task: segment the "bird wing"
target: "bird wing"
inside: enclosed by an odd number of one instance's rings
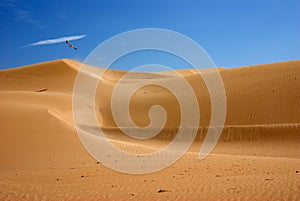
[[[73,46],[68,40],[66,42],[70,48],[74,48],[72,49],[77,50],[77,47]]]

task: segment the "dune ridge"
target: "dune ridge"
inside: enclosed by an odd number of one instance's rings
[[[186,79],[193,89],[198,101],[201,114],[197,136],[193,145],[184,157],[170,167],[156,173],[138,176],[118,173],[96,163],[83,147],[75,130],[72,111],[72,95],[74,82],[82,64],[68,59],[64,59],[0,71],[0,200],[110,200],[230,200],[234,199],[245,200],[300,200],[299,180],[300,138],[300,61],[291,61],[230,69],[222,68],[218,69],[224,83],[227,101],[227,111],[225,125],[220,139],[211,156],[201,161],[196,157],[207,131],[211,116],[209,93],[202,78],[190,69],[176,71]],[[112,90],[116,87],[120,78],[128,72],[90,68],[91,72],[102,71],[104,77],[99,83],[95,99],[96,105],[86,105],[87,108],[96,110],[99,124],[111,140],[122,149],[135,153],[154,151],[168,144],[174,137],[180,125],[180,107],[174,96],[168,90],[154,85],[143,87],[134,94],[130,102],[130,114],[135,124],[142,127],[148,125],[150,121],[148,114],[150,107],[157,103],[164,107],[168,116],[165,127],[157,136],[145,142],[130,138],[122,133],[114,121],[110,107]],[[144,79],[169,81],[179,79],[168,72],[150,73],[133,72],[129,74],[124,83],[130,85]],[[92,133],[95,125],[82,125],[85,130]],[[85,75],[91,79],[95,79],[92,74]],[[159,193],[158,189],[167,190]]]

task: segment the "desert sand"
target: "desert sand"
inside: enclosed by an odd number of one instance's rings
[[[170,167],[154,173],[138,175],[119,173],[104,166],[89,155],[79,139],[74,124],[72,110],[72,95],[74,83],[81,64],[68,59],[65,59],[0,71],[0,200],[205,200],[300,200],[300,61],[291,61],[230,69],[218,68],[226,89],[227,111],[225,125],[221,138],[212,153],[203,160],[199,160],[198,153],[211,118],[209,93],[202,79],[192,70],[178,70],[192,86],[198,101],[201,113],[198,133],[192,146],[184,156]],[[153,104],[159,104],[164,107],[168,115],[165,127],[159,134],[152,139],[143,141],[124,136],[116,126],[109,106],[112,92],[119,79],[127,72],[113,70],[105,71],[103,82],[98,87],[95,101],[99,123],[110,139],[115,140],[116,145],[129,152],[137,152],[141,149],[152,151],[168,144],[173,138],[180,121],[180,108],[175,98],[169,91],[157,86],[146,86],[135,93],[130,102],[130,113],[133,120],[139,127],[149,125],[148,111]],[[135,82],[144,77],[148,79],[170,79],[167,71],[163,73],[132,73],[127,83]]]

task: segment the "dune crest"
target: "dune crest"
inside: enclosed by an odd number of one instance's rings
[[[169,168],[153,174],[139,176],[117,173],[95,162],[82,145],[75,129],[72,110],[72,97],[74,82],[82,64],[68,59],[64,59],[0,71],[0,194],[0,200],[56,200],[95,200],[99,199],[128,200],[175,200],[212,200],[221,199],[264,200],[299,200],[300,129],[300,61],[292,61],[237,68],[233,69],[219,68],[226,92],[227,110],[225,126],[221,137],[211,156],[201,161],[196,157],[208,129],[211,117],[211,104],[209,92],[202,78],[191,69],[176,71],[183,76],[192,87],[196,96],[200,110],[200,119],[197,136],[194,143],[187,154]],[[131,118],[137,126],[144,127],[151,123],[148,114],[151,107],[157,104],[163,106],[168,117],[165,126],[157,136],[145,142],[125,136],[117,126],[110,107],[112,93],[118,82],[127,72],[123,71],[98,69],[90,66],[90,74],[85,75],[91,79],[97,79],[93,72],[101,71],[103,76],[98,86],[95,98],[95,105],[84,105],[83,109],[95,110],[99,125],[115,145],[126,151],[134,153],[144,153],[154,151],[167,145],[174,137],[180,124],[180,107],[176,98],[170,91],[156,85],[141,87],[131,98],[129,108]],[[146,79],[168,82],[180,79],[169,72],[145,73],[131,72],[123,83],[128,86]],[[93,134],[96,125],[82,124],[82,128]],[[166,191],[158,193],[160,188]],[[82,191],[83,185],[86,191]]]

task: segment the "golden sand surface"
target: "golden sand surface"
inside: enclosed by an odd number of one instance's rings
[[[72,110],[72,97],[74,82],[82,64],[68,59],[64,59],[0,71],[0,200],[148,200],[300,200],[300,61],[291,61],[230,69],[218,68],[226,89],[227,108],[225,126],[220,139],[212,153],[203,160],[199,160],[198,154],[211,118],[211,104],[208,90],[201,77],[192,70],[178,70],[193,88],[198,101],[201,114],[198,133],[194,144],[182,158],[169,167],[154,173],[138,175],[120,173],[104,166],[89,155],[78,137],[74,124]],[[180,124],[180,106],[170,91],[158,86],[145,86],[135,93],[130,102],[130,114],[134,122],[139,126],[147,126],[150,120],[147,114],[152,105],[159,104],[163,106],[168,116],[165,127],[157,136],[150,140],[143,141],[124,136],[116,126],[110,106],[112,91],[126,71],[107,70],[97,90],[95,101],[99,124],[115,142],[120,147],[129,152],[138,152],[137,148],[154,150],[166,145],[174,138],[174,131]],[[151,79],[171,79],[168,72],[162,73],[132,73],[131,78],[126,81],[130,84],[145,76]]]

